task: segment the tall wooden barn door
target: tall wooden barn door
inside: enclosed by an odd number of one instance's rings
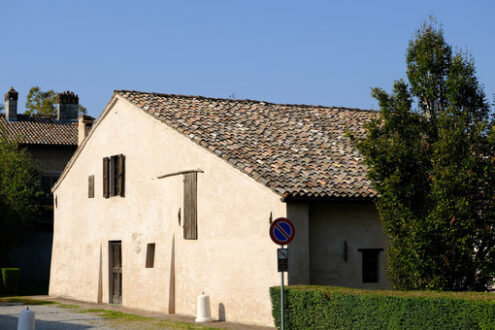
[[[122,264],[121,245],[121,241],[111,241],[110,244],[110,291],[110,297],[111,303],[116,304],[121,304],[122,300]]]

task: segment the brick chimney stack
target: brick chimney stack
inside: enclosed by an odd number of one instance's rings
[[[78,95],[74,94],[75,93],[68,91],[57,94],[58,102],[57,116],[57,120],[62,121],[70,121],[77,120],[78,116],[78,110],[79,100]]]
[[[94,120],[94,118],[90,116],[84,115],[80,115],[78,118],[78,145],[80,145],[84,139],[85,139],[89,132],[93,124]]]
[[[17,110],[18,92],[14,90],[13,86],[11,88],[5,95],[5,108],[6,120],[9,121],[17,121]]]

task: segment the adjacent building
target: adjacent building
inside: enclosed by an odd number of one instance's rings
[[[78,139],[83,139],[83,135],[91,124],[91,117],[83,116],[78,119],[78,96],[71,92],[66,92],[58,94],[57,116],[26,115],[18,113],[18,92],[11,88],[5,95],[5,113],[0,115],[0,130],[10,139],[18,141],[20,148],[25,148],[38,163],[42,172],[42,187],[44,195],[41,214],[35,222],[31,232],[27,234],[24,240],[10,255],[11,263],[16,266],[21,268],[21,279],[23,286],[27,282],[35,282],[39,284],[48,283],[53,231],[53,200],[51,188],[58,178],[78,146]]]
[[[363,126],[376,112],[353,109],[304,105],[289,105],[247,100],[220,99],[122,90],[115,92],[99,119],[93,126],[54,186],[55,208],[54,237],[49,295],[87,301],[119,304],[128,307],[160,312],[195,315],[197,296],[203,292],[210,295],[213,317],[232,321],[273,326],[268,287],[280,284],[280,275],[277,271],[276,252],[278,246],[271,241],[268,231],[271,222],[278,217],[287,217],[295,223],[296,237],[289,247],[289,271],[286,279],[289,284],[323,284],[376,289],[391,288],[385,274],[385,251],[387,244],[373,200],[377,195],[365,177],[366,169],[358,152],[345,135],[347,131],[363,135]]]

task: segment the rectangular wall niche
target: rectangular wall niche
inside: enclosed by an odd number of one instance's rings
[[[154,266],[154,261],[155,247],[155,243],[150,243],[148,244],[147,244],[146,263],[146,268],[153,268]]]

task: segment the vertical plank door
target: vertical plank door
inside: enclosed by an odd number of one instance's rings
[[[122,268],[121,245],[121,241],[114,241],[110,242],[111,254],[111,279],[110,288],[112,289],[111,296],[111,303],[116,304],[121,304],[122,300]]]

